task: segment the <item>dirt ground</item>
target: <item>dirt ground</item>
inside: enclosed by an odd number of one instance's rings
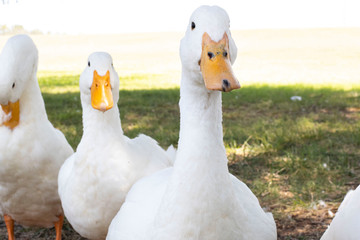
[[[305,209],[298,210],[291,212],[287,212],[282,219],[276,219],[277,228],[278,234],[278,239],[285,240],[293,240],[297,239],[316,240],[320,239],[327,227],[330,223],[332,219],[328,214],[329,208],[324,208],[322,209],[313,210]],[[333,212],[336,209],[332,209]]]
[[[278,240],[318,240],[326,229],[328,224],[331,222],[331,218],[328,213],[329,209],[333,212],[336,212],[337,208],[335,207],[327,207],[320,209],[304,209],[292,211],[286,210],[281,219],[276,219],[278,235]],[[24,228],[20,225],[16,225],[15,230],[15,236],[17,240],[28,240],[32,239],[41,240],[55,240],[55,232],[54,228],[48,229],[44,229]],[[65,222],[63,228],[62,239],[67,240],[80,240],[86,238],[83,238],[73,230],[69,223]],[[7,237],[5,223],[0,219],[0,240],[5,240]]]

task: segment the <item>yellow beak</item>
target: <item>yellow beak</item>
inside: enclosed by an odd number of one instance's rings
[[[2,109],[7,115],[11,113],[11,115],[9,119],[1,124],[0,125],[3,125],[9,127],[10,129],[14,129],[19,123],[20,116],[20,112],[19,99],[18,101],[14,103],[10,102],[9,101],[7,105],[4,105],[0,104]]]
[[[218,42],[214,42],[205,31],[202,38],[202,52],[200,62],[200,68],[205,84],[206,88],[210,90],[218,90],[226,92],[236,89],[240,88],[240,84],[234,75],[232,70],[229,51],[229,42],[228,37],[226,33],[224,33],[223,38]]]
[[[101,111],[104,112],[112,108],[113,106],[113,98],[111,89],[110,78],[110,74],[108,70],[104,76],[102,76],[98,75],[97,71],[95,69],[93,78],[93,82],[91,86],[91,103],[93,108]]]

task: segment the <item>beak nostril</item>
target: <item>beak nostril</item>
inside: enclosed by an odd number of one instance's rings
[[[224,79],[223,82],[223,88],[229,88],[230,86],[230,84],[228,80],[226,79]]]
[[[211,59],[214,57],[214,53],[210,52],[208,52],[208,56],[210,60]]]
[[[230,83],[227,79],[223,79],[222,84],[222,89],[224,92],[228,91],[226,90],[230,88]]]

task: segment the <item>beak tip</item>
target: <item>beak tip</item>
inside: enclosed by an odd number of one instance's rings
[[[107,111],[108,110],[110,110],[113,106],[114,105],[110,103],[110,104],[101,103],[99,107],[99,110],[103,112],[103,113]]]
[[[222,82],[222,91],[225,92],[229,92],[235,89],[241,88],[240,84],[235,78],[235,81],[230,81],[234,84],[231,84],[229,80],[225,79],[223,79]]]

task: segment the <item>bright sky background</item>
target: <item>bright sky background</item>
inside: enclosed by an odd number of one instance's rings
[[[360,27],[360,0],[207,0],[183,0],[179,1],[163,0],[47,0],[17,0],[6,0],[9,4],[0,4],[0,25],[5,25],[11,26],[17,24],[22,25],[28,30],[39,29],[44,32],[77,34],[82,33],[114,33],[137,32],[184,31],[190,16],[194,9],[201,5],[219,5],[227,11],[230,17],[232,30],[245,29],[282,28],[307,28],[330,27]]]

